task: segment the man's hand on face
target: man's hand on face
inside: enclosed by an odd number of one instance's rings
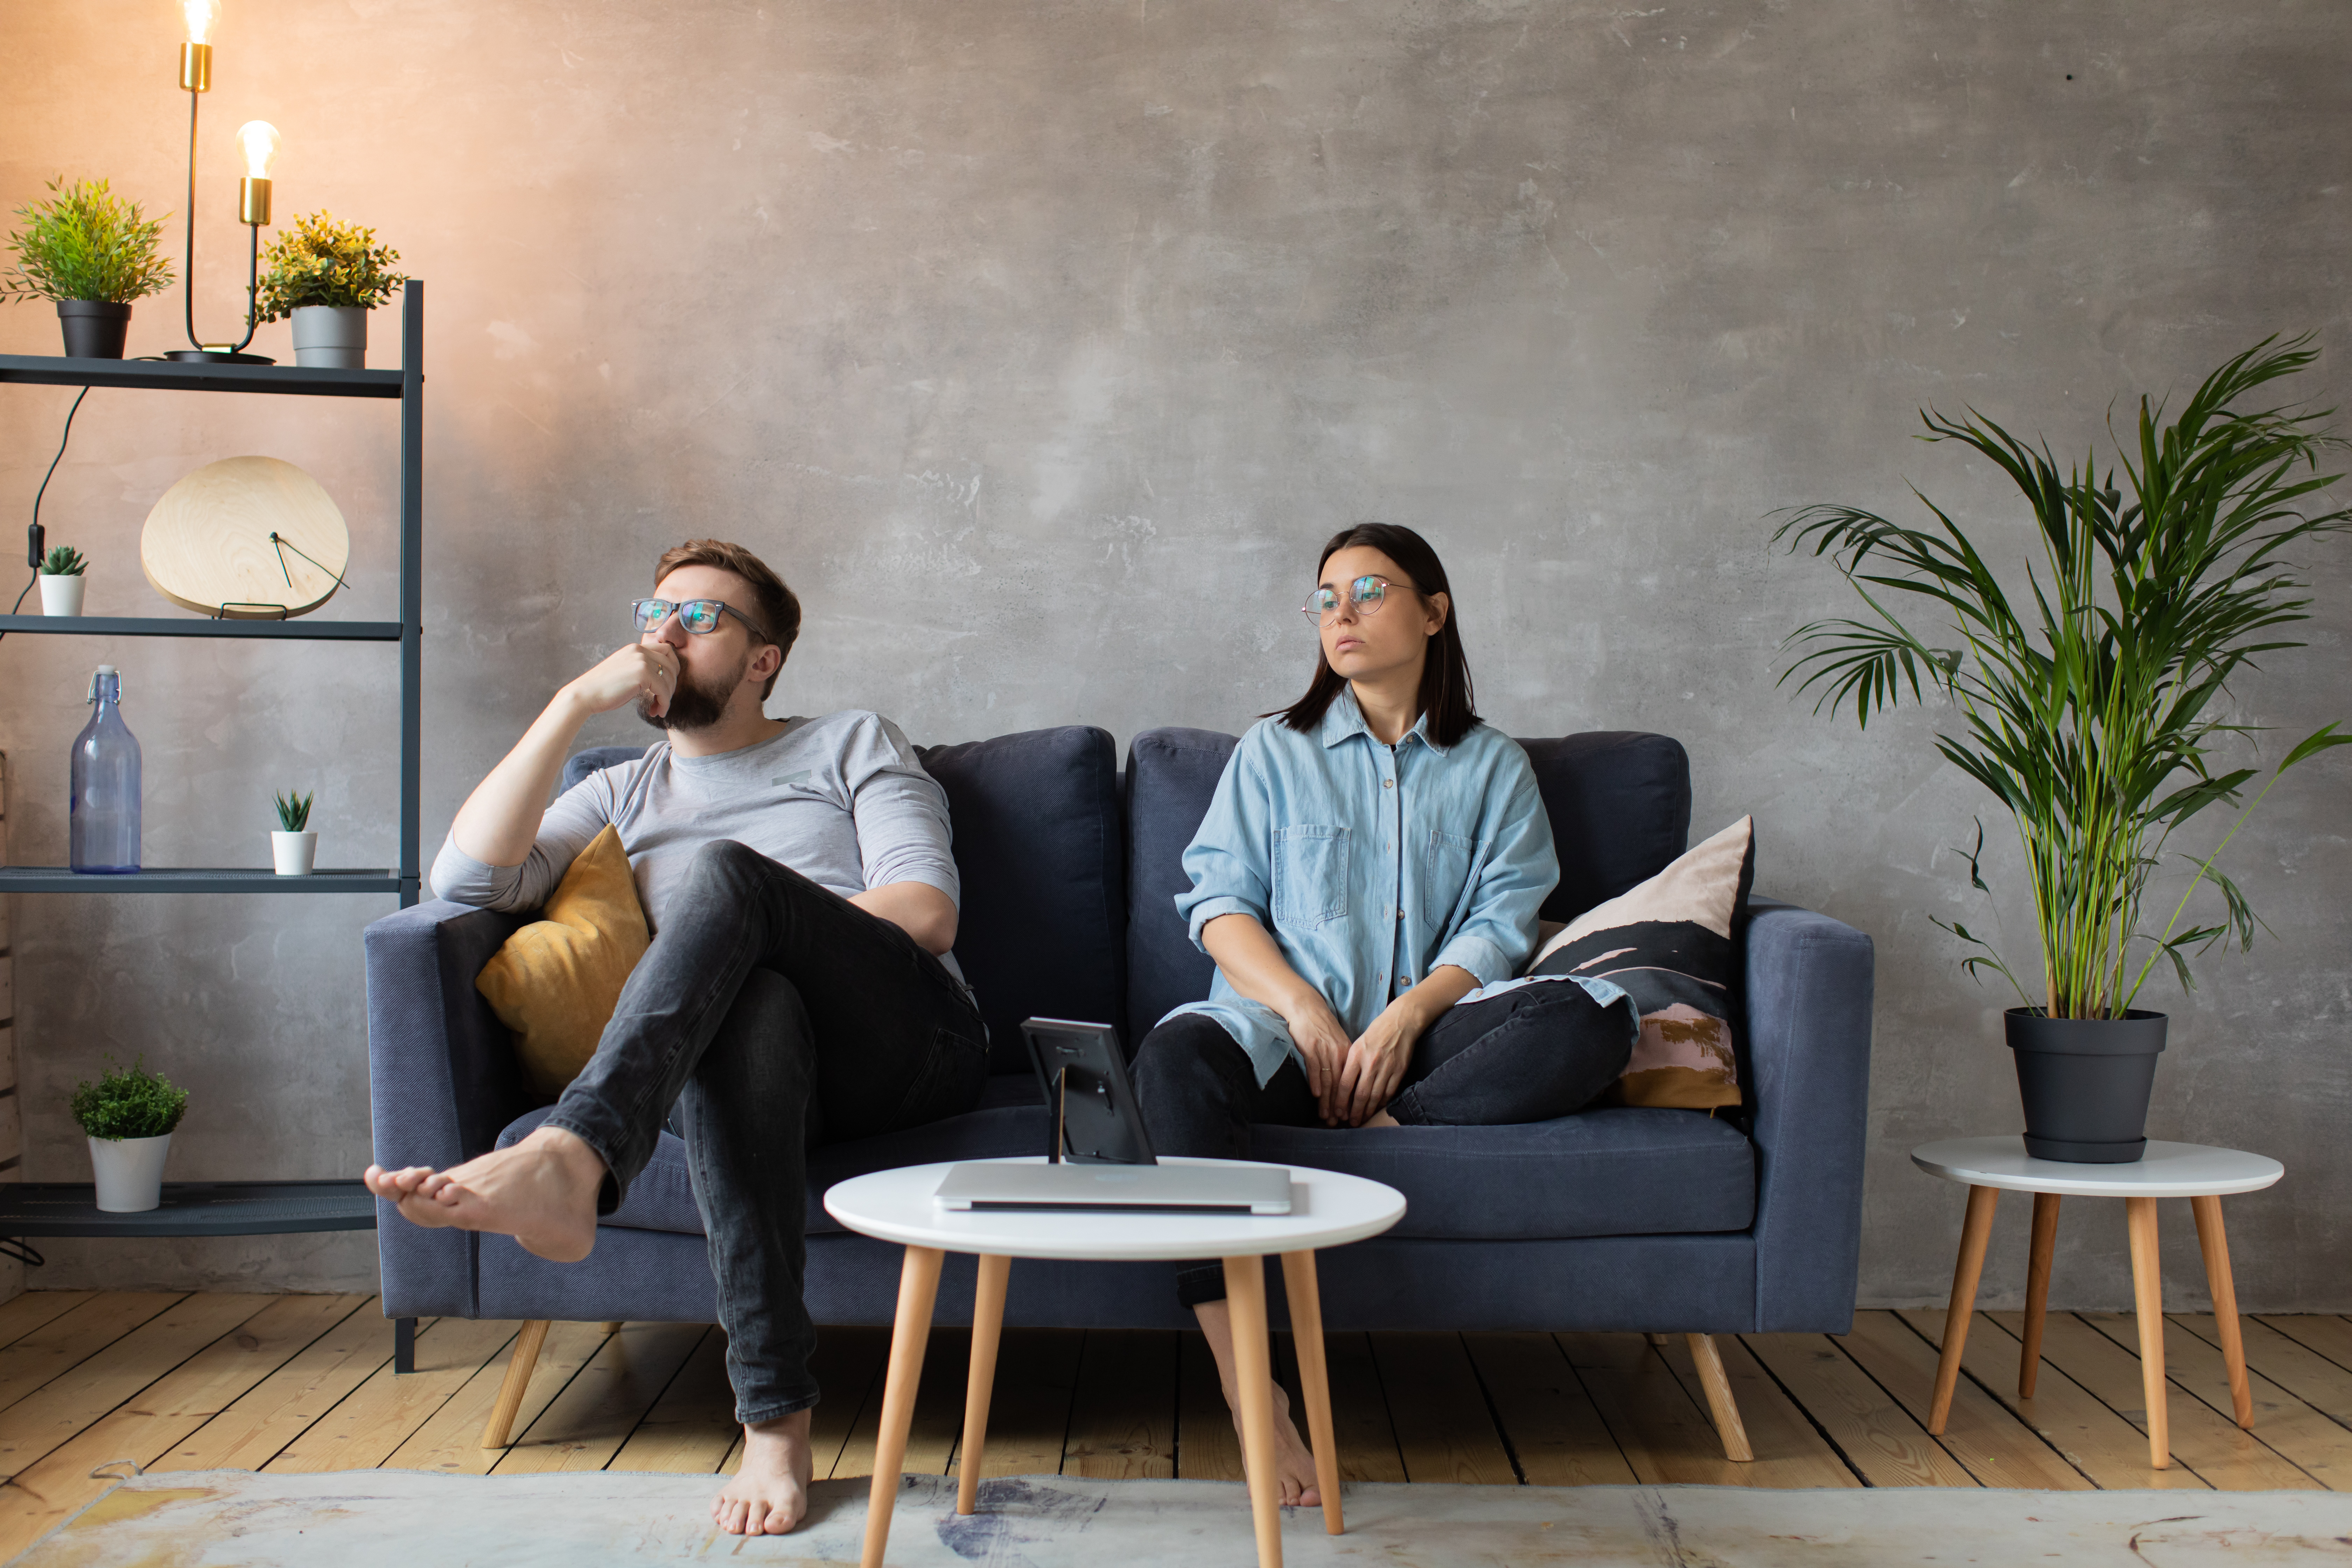
[[[577,701],[592,713],[606,712],[632,702],[643,702],[649,717],[663,713],[676,689],[680,667],[677,651],[665,643],[643,641],[625,646],[572,681],[569,689]]]

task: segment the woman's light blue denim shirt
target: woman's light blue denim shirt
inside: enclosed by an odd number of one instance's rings
[[[1349,689],[1342,688],[1314,734],[1299,734],[1274,718],[1259,721],[1241,740],[1182,862],[1194,885],[1174,900],[1197,946],[1208,921],[1233,912],[1253,915],[1271,932],[1291,967],[1323,995],[1351,1036],[1360,1036],[1391,1000],[1440,965],[1458,965],[1486,986],[1512,978],[1537,948],[1538,907],[1558,880],[1554,845],[1531,765],[1518,743],[1481,721],[1448,748],[1429,740],[1425,716],[1392,748],[1375,741]],[[1214,1017],[1247,1051],[1262,1086],[1297,1051],[1279,1014],[1237,993],[1219,970],[1208,1000],[1172,1010]]]

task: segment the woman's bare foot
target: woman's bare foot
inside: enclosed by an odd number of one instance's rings
[[[1321,1501],[1311,1453],[1291,1419],[1287,1394],[1277,1383],[1271,1386],[1276,1473],[1282,1504],[1318,1507]],[[1198,1304],[1194,1309],[1218,1369],[1221,1384],[1238,1433],[1241,1429],[1229,1306],[1221,1300]]]
[[[525,1249],[552,1261],[573,1262],[588,1257],[594,1244],[597,1195],[606,1172],[603,1161],[582,1139],[565,1130],[541,1127],[509,1149],[493,1152],[442,1172],[417,1166],[389,1172],[372,1164],[362,1177],[371,1193],[392,1202],[410,1222],[430,1227],[453,1227],[512,1236]]]
[[[1368,1128],[1393,1128],[1402,1125],[1384,1109],[1375,1112],[1366,1120],[1362,1125]]]
[[[788,1533],[805,1518],[813,1464],[810,1440],[811,1411],[805,1409],[775,1420],[744,1426],[744,1449],[740,1469],[714,1499],[711,1514],[721,1531],[737,1535]]]

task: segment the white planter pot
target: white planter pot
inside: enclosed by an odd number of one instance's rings
[[[368,310],[358,307],[308,306],[296,309],[290,315],[297,366],[306,367],[357,369],[365,367]]]
[[[281,876],[303,876],[311,874],[314,868],[318,835],[314,829],[297,833],[271,831],[273,857],[276,873]]]
[[[132,1213],[151,1211],[159,1206],[161,1187],[171,1134],[160,1136],[116,1140],[88,1137],[96,1185],[96,1206],[103,1213]]]
[[[86,579],[82,574],[55,575],[43,571],[38,577],[43,615],[50,616],[76,616],[81,614]]]

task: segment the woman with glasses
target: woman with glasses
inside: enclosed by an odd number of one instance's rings
[[[1134,1067],[1137,1093],[1157,1153],[1247,1158],[1252,1123],[1381,1128],[1542,1121],[1579,1110],[1623,1072],[1640,1025],[1625,993],[1605,981],[1472,994],[1512,979],[1538,947],[1538,910],[1558,879],[1550,830],[1528,759],[1517,744],[1478,719],[1446,577],[1433,550],[1409,528],[1373,523],[1345,530],[1325,544],[1305,613],[1319,637],[1319,657],[1306,695],[1253,727],[1238,744],[1182,862],[1193,883],[1176,906],[1216,968],[1208,1000],[1174,1009],[1140,1043]],[[1221,1264],[1182,1269],[1178,1294],[1198,1315],[1232,1405],[1234,1370]],[[1311,1460],[1275,1390],[1284,1500],[1318,1502]]]

